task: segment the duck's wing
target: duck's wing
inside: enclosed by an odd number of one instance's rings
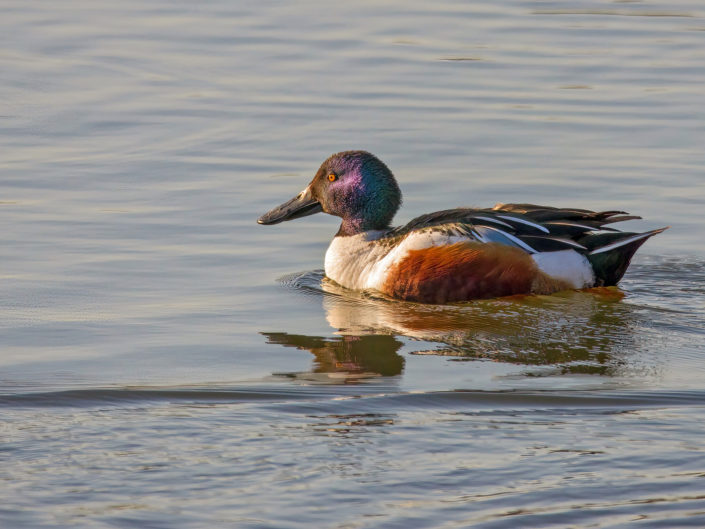
[[[613,210],[597,212],[585,209],[569,208],[560,208],[530,204],[506,204],[498,203],[490,210],[503,214],[513,214],[523,216],[539,223],[546,223],[559,226],[571,222],[586,225],[605,230],[604,225],[629,220],[642,218],[638,216],[631,215],[623,211]]]
[[[496,242],[518,247],[530,253],[536,253],[572,249],[585,254],[593,252],[606,245],[612,245],[640,234],[623,232],[607,226],[611,223],[640,218],[621,211],[604,211],[598,212],[582,209],[549,207],[530,204],[499,204],[494,207],[485,209],[465,208],[450,209],[419,216],[403,226],[391,230],[385,237],[396,241],[416,232],[429,232],[452,237],[463,237],[480,242]]]

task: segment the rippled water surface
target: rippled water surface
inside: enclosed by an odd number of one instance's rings
[[[705,527],[705,246],[702,227],[705,204],[705,7],[699,1],[519,1],[347,3],[104,1],[3,2],[0,32],[0,528],[203,528]],[[257,216],[301,190],[330,153],[353,148],[372,150],[392,167],[406,196],[397,223],[436,209],[517,201],[624,211],[645,217],[627,227],[641,230],[672,227],[643,246],[618,288],[440,306],[403,303],[345,291],[322,276],[323,254],[338,224],[321,214],[275,227],[256,226]]]

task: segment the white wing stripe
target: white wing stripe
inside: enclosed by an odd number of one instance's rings
[[[496,228],[488,226],[477,226],[475,230],[483,242],[496,242],[491,237],[486,234],[481,233],[486,230],[490,230],[499,234],[515,244],[526,251],[533,254],[538,252],[526,243],[513,235]]]
[[[645,233],[641,233],[625,239],[620,240],[602,247],[596,249],[590,252],[590,255],[593,255],[601,253],[612,250],[619,247],[626,245],[641,239],[649,237],[654,234],[651,232],[647,232]]]
[[[511,221],[515,221],[519,223],[533,227],[545,233],[550,233],[548,229],[543,226],[533,222],[520,217],[511,216],[507,215],[499,215],[497,216]]]
[[[552,222],[546,223],[550,225],[563,226],[568,226],[585,229],[591,231],[595,231],[600,229],[594,227],[581,224],[572,222],[563,221],[561,222]]]
[[[558,241],[562,243],[582,250],[588,249],[584,246],[576,242],[566,238],[562,237],[551,237],[545,239],[550,239]]]
[[[482,216],[474,216],[470,218],[472,219],[476,219],[486,221],[505,226],[509,228],[513,229],[513,226],[509,224],[495,218]]]

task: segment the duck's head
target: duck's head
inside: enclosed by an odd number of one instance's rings
[[[310,184],[298,195],[260,217],[257,223],[269,225],[322,212],[341,217],[343,221],[338,235],[352,235],[369,230],[379,230],[388,228],[394,215],[401,204],[401,192],[393,175],[386,165],[374,155],[364,151],[345,151],[330,156],[320,167]]]

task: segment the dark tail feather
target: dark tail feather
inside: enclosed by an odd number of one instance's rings
[[[596,280],[596,286],[615,286],[624,274],[630,263],[631,259],[640,246],[649,238],[669,228],[665,227],[660,229],[642,233],[612,232],[589,235],[578,241],[588,248],[589,252],[586,256],[595,272]]]

